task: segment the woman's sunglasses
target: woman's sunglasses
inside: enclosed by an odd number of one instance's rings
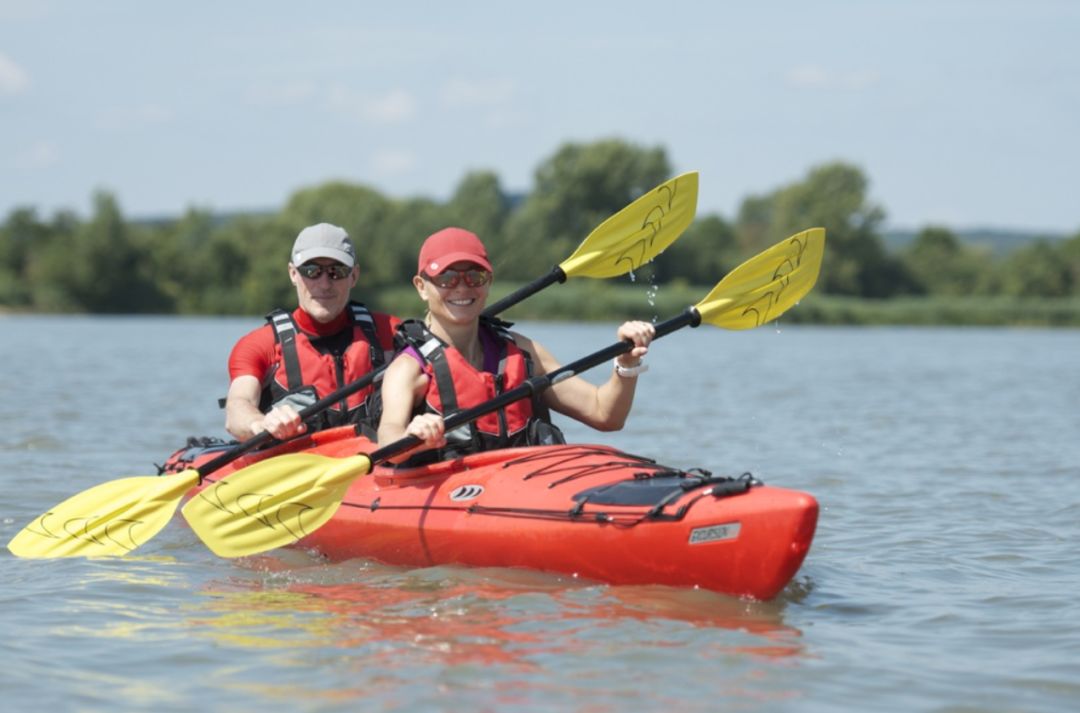
[[[296,269],[304,278],[314,280],[320,278],[325,271],[329,275],[330,279],[335,281],[343,279],[349,276],[352,272],[352,268],[342,264],[326,265],[311,263],[299,265]]]
[[[448,269],[435,276],[424,274],[424,278],[441,289],[451,289],[457,287],[463,279],[466,285],[473,288],[483,286],[491,280],[492,274],[486,270],[472,269],[461,271]]]

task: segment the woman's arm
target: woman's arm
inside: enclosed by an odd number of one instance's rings
[[[444,436],[443,419],[436,414],[421,414],[413,417],[412,413],[426,393],[428,380],[415,356],[405,353],[398,355],[391,363],[384,374],[381,387],[382,411],[378,433],[378,446],[385,446],[409,435],[415,436],[424,441],[423,445],[394,459],[399,460],[418,450],[441,447],[446,443]]]
[[[632,406],[637,382],[637,375],[620,376],[613,371],[608,380],[598,387],[578,376],[571,377],[547,389],[543,395],[546,404],[552,409],[602,431],[616,431],[624,426]],[[624,367],[631,368],[640,365],[655,334],[655,328],[649,322],[632,321],[621,324],[617,331],[619,341],[628,340],[636,344],[632,350],[618,357],[617,361]],[[515,334],[515,338],[520,347],[530,352],[538,371],[548,373],[562,366],[542,344]]]

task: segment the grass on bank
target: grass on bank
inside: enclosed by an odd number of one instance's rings
[[[1005,326],[1080,327],[1080,298],[1056,299],[996,297],[938,297],[873,300],[811,294],[797,306],[784,314],[782,321],[787,324],[956,326]],[[576,280],[552,286],[532,296],[502,316],[511,320],[582,321],[617,321],[627,319],[666,319],[703,299],[712,287],[676,284],[654,287],[644,284],[614,284],[610,281]],[[422,313],[422,304],[411,285],[364,296],[371,307],[403,316],[415,316]],[[496,283],[489,299],[490,304],[521,285]]]
[[[917,326],[991,326],[1080,328],[1080,297],[1059,299],[996,297],[937,297],[878,300],[821,295],[814,292],[782,316],[781,323],[864,326],[898,325]],[[620,321],[626,319],[662,320],[673,316],[704,298],[712,286],[667,285],[657,288],[644,284],[614,284],[610,281],[590,280],[574,280],[550,287],[532,296],[502,316],[510,320],[567,321]],[[423,314],[423,306],[410,284],[402,287],[373,291],[359,290],[356,296],[372,308],[405,317],[417,317]],[[493,287],[490,304],[521,285],[498,283]],[[26,310],[9,310],[0,304],[0,315],[33,313]]]

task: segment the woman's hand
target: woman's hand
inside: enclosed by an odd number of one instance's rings
[[[617,329],[617,340],[622,341],[630,341],[635,345],[632,350],[618,357],[619,364],[624,367],[631,368],[640,364],[641,360],[648,351],[648,346],[655,337],[655,328],[652,323],[641,321],[626,321]]]
[[[440,448],[446,445],[444,418],[436,414],[421,414],[416,416],[411,420],[406,429],[406,435],[414,436],[422,440],[425,448]]]

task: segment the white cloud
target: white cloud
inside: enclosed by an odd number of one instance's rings
[[[329,104],[333,108],[355,116],[369,123],[382,124],[401,124],[413,119],[417,112],[417,103],[412,94],[402,89],[395,89],[380,95],[357,92],[341,85],[332,87],[329,93]]]
[[[459,78],[449,80],[443,85],[440,91],[440,98],[443,104],[452,107],[494,107],[506,104],[512,99],[516,89],[515,83],[511,80],[506,79],[488,80],[470,80]]]
[[[383,123],[398,123],[413,118],[416,113],[416,103],[411,94],[402,90],[395,90],[383,96],[372,99],[367,106],[370,119]]]
[[[405,150],[392,150],[388,149],[377,152],[370,161],[373,172],[380,177],[399,176],[411,172],[416,164],[416,158],[412,152]]]
[[[790,70],[787,76],[788,83],[794,86],[799,87],[814,88],[826,86],[829,81],[829,77],[823,68],[817,66],[805,65]]]
[[[0,95],[5,94],[17,94],[23,91],[29,86],[30,82],[29,78],[25,71],[15,62],[5,54],[0,53]]]
[[[831,72],[817,65],[804,65],[794,68],[789,71],[786,77],[787,83],[798,88],[813,89],[829,89],[852,90],[856,91],[868,88],[878,83],[880,79],[879,73],[872,70],[863,70],[843,72]]]
[[[39,169],[48,168],[57,164],[60,159],[60,151],[58,145],[53,141],[41,140],[27,147],[18,155],[17,160],[18,165],[27,169]]]

